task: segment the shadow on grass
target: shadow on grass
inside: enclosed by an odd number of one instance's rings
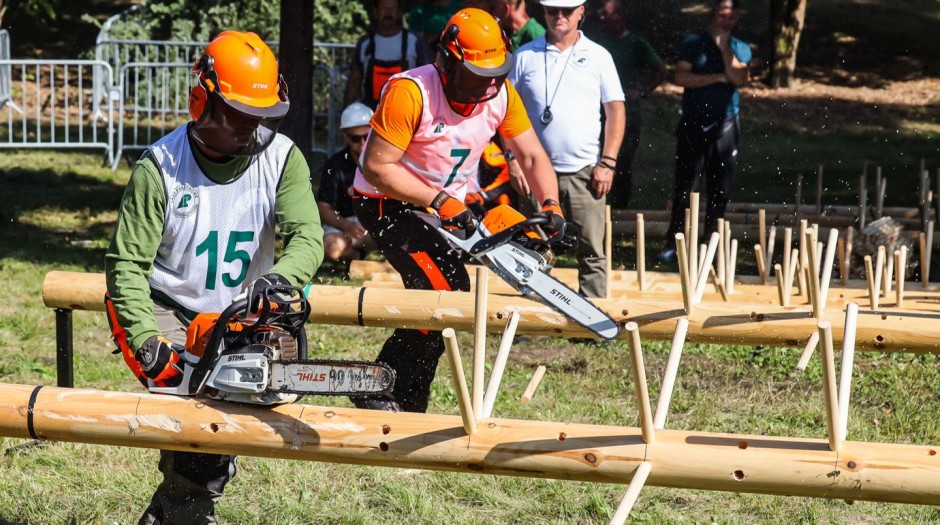
[[[109,239],[114,222],[97,223],[77,228],[59,227],[54,224],[53,213],[78,213],[91,217],[101,213],[117,210],[124,190],[123,185],[68,171],[61,174],[52,169],[31,169],[27,167],[16,167],[0,172],[0,194],[7,196],[6,204],[0,211],[0,256],[28,263],[78,266],[101,271],[103,267],[104,248],[102,240]],[[38,216],[36,221],[23,222],[26,215]],[[48,210],[48,215],[42,214],[43,210]]]

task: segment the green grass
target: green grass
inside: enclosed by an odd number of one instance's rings
[[[478,524],[553,523],[607,523],[625,487],[618,485],[469,475],[241,457],[239,471],[218,508],[223,523]],[[0,228],[0,288],[6,292],[0,307],[0,382],[55,385],[53,312],[41,305],[42,278],[50,269],[101,272],[103,255],[127,173],[108,171],[94,155],[32,152],[0,155],[0,194],[15,196],[2,211],[4,227]],[[818,359],[802,374],[792,371],[800,350],[691,344],[685,354],[668,422],[670,428],[716,432],[824,438],[826,425],[820,394],[821,372]],[[133,523],[159,481],[156,451],[66,443],[23,449],[26,439],[0,439],[0,519],[0,523]],[[625,343],[597,346],[537,336],[515,346],[494,411],[499,417],[633,426],[638,421]],[[838,501],[647,487],[632,512],[631,523],[917,523],[940,522],[940,509],[933,507]],[[940,359],[931,355],[865,354],[858,356],[849,430],[851,440],[923,444],[940,442],[940,417],[933,409],[940,401]],[[75,312],[76,385],[103,389],[139,391],[137,384],[113,350],[103,314]],[[316,356],[369,359],[376,355],[388,330],[314,325],[310,339]],[[447,366],[442,366],[433,385],[430,412],[457,414]],[[656,401],[667,354],[666,344],[651,342],[645,345],[651,397]],[[517,401],[538,363],[550,369],[532,403],[524,406]],[[321,280],[342,282],[335,265],[317,276]],[[308,401],[349,406],[348,400],[320,398]],[[469,334],[460,334],[463,349],[472,347]],[[489,355],[495,354],[496,341],[490,338]]]

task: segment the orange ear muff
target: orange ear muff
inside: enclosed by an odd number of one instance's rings
[[[206,108],[208,97],[206,90],[200,83],[192,88],[189,95],[189,112],[191,117],[194,121],[198,121],[202,116]]]

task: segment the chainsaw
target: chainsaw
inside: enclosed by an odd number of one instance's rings
[[[338,360],[307,359],[307,336],[303,326],[311,311],[303,290],[297,287],[274,285],[262,290],[260,308],[256,315],[248,315],[248,298],[239,297],[221,313],[205,313],[197,315],[187,330],[187,345],[179,352],[183,366],[183,382],[175,387],[150,387],[151,392],[180,395],[202,395],[213,399],[265,405],[295,402],[302,395],[346,396],[380,396],[391,392],[395,378],[395,371],[382,363]]]
[[[466,253],[491,270],[516,290],[526,296],[540,300],[600,337],[609,340],[618,337],[620,326],[604,312],[587,299],[550,275],[553,257],[550,249],[553,244],[569,242],[565,239],[548,240],[540,232],[540,226],[548,222],[550,218],[538,215],[528,219],[508,205],[500,205],[488,211],[481,220],[474,219],[476,228],[467,238],[463,239],[437,224],[438,231],[454,246]]]

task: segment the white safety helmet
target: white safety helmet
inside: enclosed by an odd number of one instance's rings
[[[360,102],[354,102],[344,109],[341,115],[340,129],[347,129],[362,126],[368,126],[371,119],[374,113],[372,109]]]
[[[567,8],[574,8],[583,5],[585,2],[585,0],[540,0],[540,5],[544,7]]]

